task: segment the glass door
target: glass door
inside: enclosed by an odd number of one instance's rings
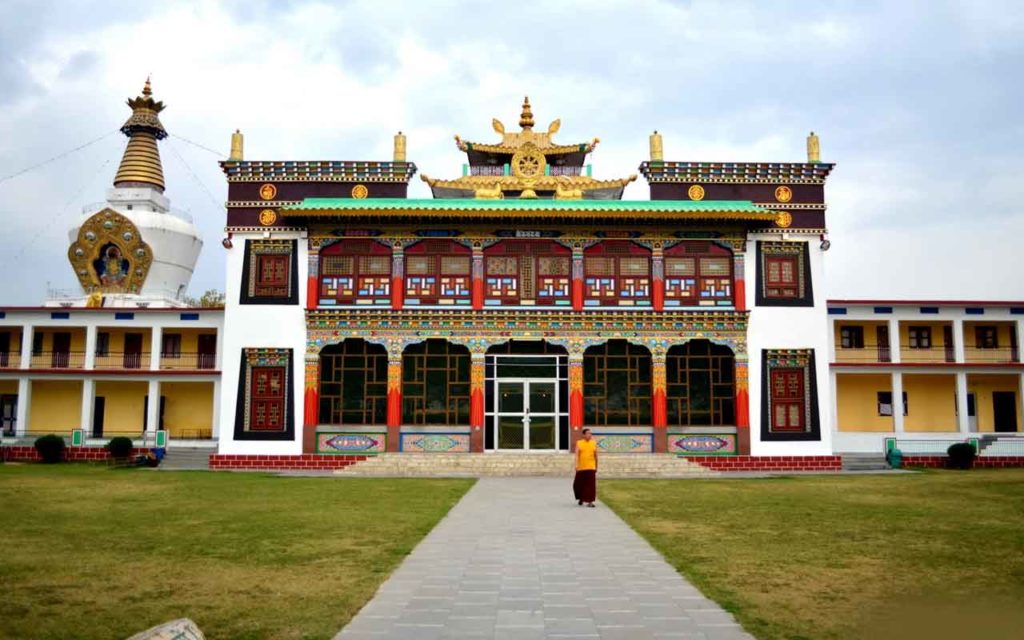
[[[495,422],[497,448],[503,450],[553,450],[557,448],[557,420],[558,416],[557,389],[557,381],[502,380],[497,383],[498,395],[498,404]]]
[[[525,424],[528,435],[529,449],[534,450],[553,450],[557,448],[556,435],[557,401],[555,381],[532,381],[527,383],[528,399]]]
[[[497,432],[497,448],[504,450],[521,450],[525,448],[526,402],[525,388],[527,383],[519,381],[500,381],[498,385],[498,412],[495,419]]]

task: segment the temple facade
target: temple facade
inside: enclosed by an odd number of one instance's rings
[[[395,135],[393,159],[376,161],[246,161],[238,135],[223,169],[228,180],[226,350],[236,361],[226,363],[222,381],[236,399],[221,404],[221,454],[373,453],[387,451],[568,451],[584,427],[592,428],[603,451],[612,452],[668,452],[697,455],[823,455],[832,453],[826,304],[822,296],[822,253],[827,249],[824,186],[834,165],[819,161],[817,136],[809,136],[806,163],[708,163],[664,160],[660,134],[650,136],[650,156],[638,169],[650,186],[648,200],[622,200],[623,188],[637,176],[594,178],[589,159],[600,141],[555,143],[560,121],[538,130],[528,99],[524,101],[516,131],[493,119],[496,140],[480,144],[454,137],[467,162],[451,177],[422,176],[434,198],[409,198],[406,191],[418,168],[406,158],[406,138]]]

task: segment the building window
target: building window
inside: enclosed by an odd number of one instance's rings
[[[908,327],[908,346],[912,349],[930,349],[932,345],[932,333],[930,327],[914,326]]]
[[[342,343],[324,347],[320,353],[320,393],[319,415],[321,423],[330,424],[377,425],[386,424],[388,359],[386,350],[383,346],[360,339],[346,339]]]
[[[855,326],[845,326],[841,328],[841,348],[848,349],[864,349],[864,332],[863,327]]]
[[[44,341],[44,334],[39,331],[33,331],[32,350],[32,356],[38,356],[42,355],[43,351]]]
[[[449,240],[423,240],[405,250],[405,305],[469,305],[471,301],[471,248]]]
[[[389,247],[371,240],[342,240],[328,246],[321,251],[319,261],[319,305],[324,306],[355,304],[390,305],[392,264],[392,252]]]
[[[975,326],[976,347],[980,349],[998,349],[998,336],[997,327],[993,326]]]
[[[665,306],[731,306],[733,302],[733,255],[730,250],[710,242],[702,241],[682,242],[666,250],[664,258]]]
[[[181,357],[181,334],[162,334],[161,357],[164,358],[169,358],[176,359]]]
[[[109,355],[110,335],[108,332],[98,332],[96,339],[95,356],[105,357]]]
[[[470,356],[468,348],[437,339],[431,339],[405,348],[402,358],[403,378],[402,393],[403,423],[413,425],[469,425],[470,381]]]
[[[239,381],[238,402],[236,412],[235,440],[291,440],[294,436],[294,422],[291,354],[291,349],[269,349],[247,348],[242,350]]]
[[[892,401],[893,399],[892,393],[888,391],[878,391],[877,396],[878,416],[893,416],[893,411]],[[907,393],[903,391],[902,396],[903,415],[907,417],[908,413]]]
[[[570,249],[554,242],[506,240],[487,248],[484,253],[484,263],[485,305],[534,305],[567,306],[571,305],[570,291],[572,254]]]
[[[584,304],[590,306],[645,306],[650,304],[651,276],[651,264],[650,251],[632,242],[612,240],[604,241],[586,249],[584,253]]]
[[[770,242],[762,241],[757,243],[758,260],[756,302],[760,306],[813,306],[813,295],[811,283],[808,244],[804,242]]]
[[[813,350],[767,350],[762,352],[762,441],[820,440],[820,423],[817,400],[814,357]]]
[[[248,240],[246,244],[246,251],[243,267],[243,285],[240,298],[240,304],[296,304],[298,300],[297,288],[296,244],[294,240]]]
[[[718,426],[735,424],[735,360],[732,350],[725,346],[714,344],[706,340],[695,340],[669,348],[666,359],[666,389],[668,426]]]
[[[651,356],[646,348],[628,343],[624,340],[611,340],[603,344],[591,347],[584,352],[583,367],[584,423],[589,426],[642,426],[651,424]]]

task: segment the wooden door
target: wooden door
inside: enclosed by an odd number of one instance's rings
[[[1017,410],[1016,393],[1012,391],[993,391],[993,410],[994,430],[997,432],[1017,432]]]
[[[51,356],[51,366],[54,368],[66,368],[69,366],[70,356],[71,334],[66,332],[53,333],[53,346]]]
[[[199,369],[211,369],[215,368],[216,358],[216,334],[200,334],[198,337],[197,349],[198,355],[198,360],[197,364]]]
[[[123,367],[127,369],[136,369],[141,368],[143,336],[141,333],[127,333],[124,338]]]

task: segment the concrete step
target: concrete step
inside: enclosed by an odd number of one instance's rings
[[[884,455],[873,453],[841,453],[842,465],[843,471],[863,471],[886,470],[890,469],[890,466],[886,460]]]
[[[167,449],[164,458],[159,467],[160,469],[171,470],[207,470],[209,467],[209,458],[216,451],[211,448],[188,448],[184,447],[178,448],[172,447]]]
[[[572,457],[569,453],[546,454],[464,454],[393,453],[379,455],[334,472],[341,476],[386,477],[458,477],[525,476],[567,477],[572,476]],[[687,459],[669,455],[627,454],[603,454],[600,458],[600,473],[602,477],[611,478],[706,477],[717,473]]]

